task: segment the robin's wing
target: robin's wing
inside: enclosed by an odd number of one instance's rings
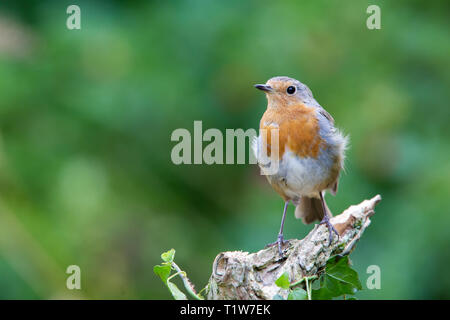
[[[325,109],[321,108],[319,109],[319,113],[325,117],[330,123],[333,127],[334,125],[334,119]],[[338,177],[329,190],[332,195],[335,196],[338,190],[339,176]]]
[[[329,189],[331,194],[334,196],[335,196],[338,190],[338,187],[339,177],[338,177],[330,189]]]
[[[325,109],[321,108],[319,109],[319,113],[321,113],[333,126],[334,124],[334,119]]]

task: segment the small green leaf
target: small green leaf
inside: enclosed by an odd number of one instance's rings
[[[307,300],[307,293],[304,289],[300,288],[296,288],[290,292],[288,296],[288,300]]]
[[[276,285],[281,288],[285,289],[289,289],[290,284],[289,281],[289,276],[287,272],[284,272],[275,282]]]
[[[177,286],[169,281],[168,283],[167,281],[167,285],[174,298],[174,299],[179,300],[187,300],[187,298],[185,294],[182,291],[181,292]]]
[[[164,262],[169,262],[169,263],[173,262],[175,254],[175,250],[173,249],[170,250],[161,254],[161,257]]]
[[[170,276],[171,270],[171,265],[169,264],[165,264],[161,265],[155,265],[153,269],[155,274],[159,276],[164,283],[166,283],[169,276]]]

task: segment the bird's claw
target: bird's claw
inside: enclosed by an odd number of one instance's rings
[[[331,223],[329,219],[325,218],[319,223],[322,224],[326,224],[327,227],[329,232],[329,244],[327,245],[331,245],[333,241],[333,231],[337,236],[339,241],[340,236],[338,232],[334,227],[332,223]]]
[[[273,247],[271,246],[277,245],[278,247],[278,251],[281,257],[282,256],[283,256],[282,246],[288,242],[287,240],[284,240],[284,238],[282,234],[279,234],[277,240],[277,241],[270,243],[266,245],[266,249],[268,247]]]

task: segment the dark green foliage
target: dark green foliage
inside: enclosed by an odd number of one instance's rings
[[[335,256],[328,260],[324,271],[317,280],[313,283],[312,298],[318,300],[330,299],[347,295],[351,295],[355,294],[357,290],[361,290],[362,288],[357,272],[350,267],[348,256],[343,257]]]
[[[308,299],[308,290],[311,290],[310,294],[310,298],[314,300],[329,300],[335,298],[344,297],[348,299],[347,295],[353,295],[362,288],[357,272],[351,268],[348,257],[334,256],[328,260],[324,269],[317,280],[316,277],[304,278],[300,281],[293,284],[289,283],[289,278],[286,272],[281,275],[276,281],[275,284],[280,288],[289,290],[288,300],[304,300]],[[304,283],[305,289],[299,287],[299,283]],[[272,298],[275,299],[282,299],[282,297],[277,295]],[[310,281],[313,280],[312,283],[306,281]]]

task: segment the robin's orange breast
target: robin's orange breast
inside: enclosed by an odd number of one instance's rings
[[[271,156],[271,130],[278,129],[279,143],[279,160],[283,157],[286,147],[298,156],[303,158],[308,157],[313,158],[317,158],[321,149],[325,144],[324,140],[320,137],[319,130],[319,124],[314,109],[303,104],[296,104],[298,105],[274,108],[269,108],[264,114],[260,123],[260,128],[266,130],[267,138],[267,145],[262,141],[262,147],[267,149],[267,155]]]

